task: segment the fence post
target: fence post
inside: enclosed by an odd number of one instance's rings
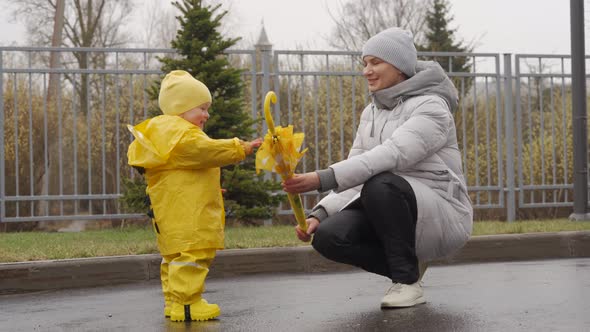
[[[255,46],[257,53],[260,52],[261,65],[262,73],[262,88],[260,102],[260,109],[264,112],[264,101],[266,95],[270,89],[270,65],[272,53],[272,45],[268,39],[264,26],[262,26],[260,34],[257,42]],[[268,129],[266,121],[262,121],[262,138],[266,133]],[[272,219],[267,219],[263,221],[264,226],[272,226]],[[268,172],[264,172],[264,180],[270,180],[272,176]],[[264,113],[262,115],[264,118]]]
[[[250,92],[251,98],[251,115],[253,120],[256,120],[258,118],[257,109],[257,54],[255,50],[251,55],[251,66],[250,70],[251,78],[251,82],[250,86],[251,90]],[[254,122],[252,125],[252,129],[255,136],[257,135],[257,124]]]
[[[4,116],[4,95],[3,80],[4,76],[3,69],[3,53],[0,49],[0,223],[3,221],[6,215],[5,210],[5,161],[4,138],[4,125],[5,121]]]
[[[266,94],[270,89],[270,65],[272,53],[272,45],[268,39],[264,26],[262,26],[261,32],[258,40],[255,46],[256,50],[260,52],[261,56],[262,82],[261,100],[260,101],[261,111],[264,107],[264,99]],[[262,120],[263,136],[267,130],[266,122]]]
[[[511,54],[506,53],[504,56],[504,110],[506,145],[506,189],[507,193],[506,198],[507,222],[511,222],[515,220],[515,186],[514,163],[514,144],[513,121],[512,79],[513,79],[511,71]]]
[[[574,210],[568,219],[573,220],[590,220],[590,215],[588,208],[588,170],[587,147],[587,130],[586,85],[585,56],[584,27],[584,0],[570,0],[571,41],[572,91],[572,115],[574,167]]]

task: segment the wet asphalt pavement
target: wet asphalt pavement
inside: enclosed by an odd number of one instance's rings
[[[380,299],[391,283],[385,278],[360,271],[340,273],[296,274],[265,275],[208,280],[205,298],[221,306],[222,313],[219,319],[206,322],[174,323],[163,317],[159,282],[149,282],[117,286],[0,296],[0,331],[251,331],[590,331],[590,258],[501,263],[495,263],[430,267],[424,278],[424,286],[427,303],[413,308],[385,310],[379,308]]]

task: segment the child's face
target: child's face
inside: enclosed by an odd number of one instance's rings
[[[207,102],[179,115],[179,116],[202,129],[204,128],[204,125],[209,118],[208,110],[211,104],[211,103]]]

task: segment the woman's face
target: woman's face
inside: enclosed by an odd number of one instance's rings
[[[211,104],[211,103],[207,102],[179,115],[179,116],[202,129],[204,128],[204,125],[209,118],[208,110]]]
[[[363,69],[363,74],[367,80],[369,89],[369,91],[373,92],[393,86],[405,80],[406,76],[398,69],[392,65],[376,57],[367,55],[363,59],[364,68]]]

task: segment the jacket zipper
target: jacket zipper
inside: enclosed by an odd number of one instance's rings
[[[375,106],[376,105],[372,104],[372,125],[370,135],[370,137],[374,137],[375,118]]]
[[[371,104],[372,112],[372,124],[371,128],[370,137],[374,137],[375,127],[375,104],[373,103]],[[396,109],[398,107],[403,104],[404,100],[403,97],[399,97],[399,98],[396,105],[393,107],[392,111]],[[380,135],[380,143],[382,143],[382,134],[385,127],[386,123],[385,123],[381,130]]]

